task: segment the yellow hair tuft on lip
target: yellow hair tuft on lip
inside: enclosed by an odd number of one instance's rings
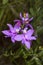
[[[24,18],[26,18],[26,13],[24,13]]]

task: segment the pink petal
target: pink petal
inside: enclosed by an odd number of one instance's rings
[[[2,30],[2,33],[8,36],[12,35],[11,34],[8,30],[4,30],[3,32]]]
[[[14,44],[15,42],[14,35],[13,37],[12,35],[11,40]]]
[[[14,22],[20,22],[20,20],[14,20]]]
[[[31,24],[27,24],[26,26],[31,28],[32,30],[33,28]]]
[[[21,28],[20,26],[21,24],[19,22],[15,24],[14,28],[14,32],[20,33],[19,32]]]
[[[25,21],[28,21],[28,18],[25,18]]]
[[[32,35],[34,31],[35,30],[30,29],[30,31],[29,29],[25,35],[25,38],[28,40],[36,40],[36,38],[37,37],[33,36]]]
[[[30,36],[35,32],[33,31],[35,30],[31,29],[27,31],[26,35]]]
[[[29,14],[27,12],[26,14],[26,18],[29,18]]]
[[[19,34],[21,35],[16,35],[15,38],[16,41],[21,41],[23,39],[23,35]]]
[[[33,36],[29,39],[32,40],[36,40],[36,38],[37,37]]]
[[[22,18],[22,13],[20,11],[20,18]]]
[[[17,22],[14,27],[15,28],[17,28],[21,26],[21,23],[19,22]]]
[[[26,41],[25,39],[25,44],[28,49],[30,49],[30,45],[31,45],[30,41]]]
[[[7,26],[9,26],[11,32],[14,32],[14,29],[12,25],[11,24],[7,24]]]
[[[25,37],[23,35],[22,44],[25,44]]]
[[[27,33],[27,36],[25,33],[25,39],[30,40],[31,39],[31,35],[30,37]]]
[[[33,17],[28,20],[30,21],[34,20],[33,19]]]
[[[25,38],[28,40],[36,40],[36,37],[34,36],[30,36],[25,34]]]

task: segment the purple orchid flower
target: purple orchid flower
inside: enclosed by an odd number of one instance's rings
[[[24,15],[23,17],[21,12],[20,14],[20,18],[22,19],[22,23],[28,23],[33,20],[33,17],[29,19],[29,14],[28,13],[24,13]],[[20,20],[14,20],[14,22],[20,22]]]
[[[26,24],[26,28],[27,26],[30,27],[32,30],[33,28],[31,24],[28,23],[33,20],[33,17],[29,19],[29,14],[28,13],[24,13],[24,17],[23,18],[22,13],[20,13],[20,17],[22,20],[22,22]]]
[[[29,14],[28,13],[24,13],[24,15],[23,17],[21,12],[20,15],[20,17],[22,20],[24,24],[25,22],[28,23],[33,20],[33,17],[29,19]]]
[[[22,30],[23,34],[18,34],[20,35],[15,36],[15,40],[18,41],[22,41],[22,44],[26,44],[25,45],[29,50],[31,45],[32,40],[36,40],[36,38],[37,37],[33,36],[34,31],[35,30],[31,29],[27,31],[27,28],[24,28],[24,30]]]
[[[20,22],[21,24],[21,22],[32,29],[33,29],[32,25],[30,24],[28,23],[33,20],[33,16],[32,18],[29,18],[29,14],[28,13],[24,13],[24,15],[23,17],[21,12],[20,15],[21,20],[14,20],[14,22]]]
[[[14,39],[16,35],[18,35],[19,32],[21,28],[20,27],[20,23],[18,26],[18,22],[14,27],[10,24],[7,24],[7,25],[9,28],[9,30],[5,30],[1,32],[6,35],[4,36],[7,37],[11,37],[11,40],[14,44],[15,40],[16,39]]]

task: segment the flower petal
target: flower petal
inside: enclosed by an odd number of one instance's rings
[[[33,28],[31,24],[27,24],[26,27],[30,27],[32,30]]]
[[[36,38],[37,37],[33,36],[29,39],[32,40],[36,40]]]
[[[29,18],[29,14],[27,12],[26,14],[26,18]]]
[[[14,22],[20,22],[20,20],[14,20]]]
[[[12,25],[11,24],[7,24],[7,26],[9,26],[11,32],[14,32],[14,29]]]
[[[3,32],[2,30],[2,33],[8,36],[11,36],[11,34],[8,30],[4,30]]]
[[[25,44],[28,49],[30,49],[30,45],[31,45],[30,41],[26,41],[25,39]]]
[[[20,17],[22,20],[22,13],[20,11]]]
[[[25,17],[25,21],[28,21],[30,19],[26,18]]]
[[[34,20],[33,19],[33,17],[28,20],[30,21]]]
[[[15,38],[16,41],[21,41],[23,39],[23,35],[19,34],[21,35],[16,35]]]
[[[11,40],[14,44],[15,42],[14,35],[13,37],[12,35]]]
[[[15,24],[14,28],[19,28],[21,25],[21,23],[19,22]]]
[[[36,40],[36,38],[37,37],[33,36],[32,35],[34,31],[35,30],[30,29],[30,31],[29,29],[25,35],[25,38],[28,40]]]
[[[33,31],[35,30],[31,29],[27,31],[26,35],[30,36],[35,32]]]
[[[20,25],[21,25],[19,21],[18,23],[15,24],[14,28],[14,32],[18,32],[17,33],[19,32],[21,28]]]
[[[24,43],[25,41],[25,37],[23,35],[22,44],[26,44]]]
[[[25,27],[22,31],[24,34],[27,33],[27,29],[29,28]]]

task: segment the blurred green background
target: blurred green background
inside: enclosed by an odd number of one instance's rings
[[[0,0],[0,65],[43,65],[43,0]],[[14,24],[13,20],[15,19],[19,19],[19,14],[20,12],[25,13],[23,12],[28,12],[30,16],[30,17],[34,17],[33,21],[31,23],[35,30],[35,34],[37,35],[37,40],[32,42],[32,46],[31,46],[30,50],[27,50],[24,46],[20,44],[22,42],[17,42],[14,44],[12,43],[10,39],[6,39],[2,33],[1,31],[7,29],[8,29],[7,24],[7,23],[11,23],[13,26]]]

